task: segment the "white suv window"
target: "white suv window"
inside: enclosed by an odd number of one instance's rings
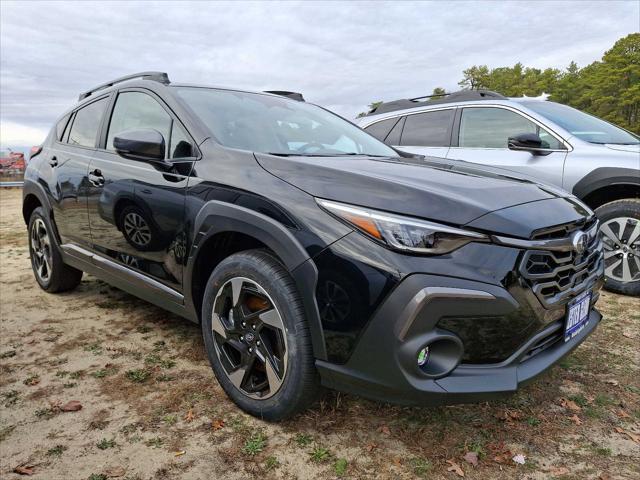
[[[508,138],[525,133],[531,133],[538,134],[542,140],[545,148],[554,149],[562,149],[560,142],[543,128],[519,114],[506,109],[490,107],[464,108],[461,116],[458,147],[469,148],[508,148]]]

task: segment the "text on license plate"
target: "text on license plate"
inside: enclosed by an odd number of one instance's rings
[[[583,330],[588,323],[589,319],[589,314],[591,299],[591,292],[585,292],[568,304],[567,315],[565,327],[564,340],[566,342],[576,336],[579,332]]]

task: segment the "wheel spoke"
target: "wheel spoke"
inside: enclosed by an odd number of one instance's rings
[[[629,245],[634,244],[636,241],[640,236],[640,221],[637,221],[632,231],[631,232],[627,242]]]
[[[622,263],[622,259],[618,259],[618,260],[614,262],[605,269],[605,275],[609,277],[612,277],[613,275],[613,270],[617,267]]]
[[[622,264],[622,279],[625,283],[632,280],[632,276],[630,272],[630,265],[629,258],[627,257],[623,259]]]
[[[222,320],[218,314],[214,312],[213,314],[212,312],[212,330],[218,334],[225,339],[227,339],[227,330]]]
[[[242,365],[235,370],[229,373],[228,374],[230,380],[238,389],[242,389],[242,386],[247,375],[249,371],[249,367]]]
[[[605,250],[604,254],[604,258],[605,260],[610,258],[616,255],[617,253],[617,251],[613,250]]]
[[[240,278],[235,278],[231,280],[232,300],[232,306],[237,308],[239,301],[241,292],[244,281]]]
[[[262,323],[281,330],[283,327],[283,323],[281,318],[278,312],[274,307],[272,309],[265,312],[259,314],[259,318],[262,322]]]
[[[620,244],[620,241],[616,234],[612,231],[609,225],[609,223],[602,225],[601,230],[602,233],[611,241],[618,245]]]

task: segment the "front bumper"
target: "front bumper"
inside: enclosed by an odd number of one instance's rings
[[[352,354],[346,363],[338,364],[318,360],[317,364],[324,386],[381,401],[403,404],[435,405],[483,401],[511,393],[541,374],[573,350],[592,333],[602,318],[597,310],[591,309],[588,324],[577,336],[565,343],[562,337],[563,319],[556,319],[531,336],[505,359],[497,363],[452,365],[445,375],[427,374],[417,364],[417,353],[422,346],[440,338],[451,336],[451,332],[441,328],[439,322],[448,316],[461,317],[477,315],[479,311],[507,317],[520,308],[519,303],[502,287],[485,283],[432,275],[414,274],[405,278],[385,300],[362,333]],[[446,353],[442,359],[434,358],[438,362],[447,362]]]

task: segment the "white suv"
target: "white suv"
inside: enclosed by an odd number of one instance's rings
[[[638,136],[597,118],[567,106],[539,99],[523,98],[507,98],[495,92],[476,90],[437,96],[398,100],[381,104],[364,116],[356,119],[356,123],[374,136],[397,149],[416,154],[465,161],[518,172],[558,186],[573,193],[593,209],[601,220],[605,246],[605,271],[608,289],[620,293],[640,296],[640,141]]]

